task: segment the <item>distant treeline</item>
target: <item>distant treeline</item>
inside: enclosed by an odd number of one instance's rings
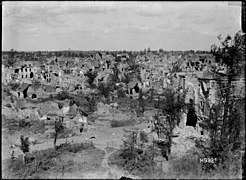
[[[200,50],[196,51],[192,50],[186,51],[165,51],[162,49],[157,50],[153,50],[147,49],[149,50],[144,49],[143,51],[128,51],[124,50],[116,51],[81,51],[73,50],[53,51],[17,51],[12,49],[9,51],[4,51],[3,50],[2,55],[8,55],[8,57],[14,57],[19,56],[17,57],[30,56],[42,57],[40,56],[50,57],[54,56],[59,57],[63,56],[66,57],[88,57],[96,55],[98,53],[99,55],[106,54],[106,55],[109,54],[115,56],[118,54],[126,53],[130,55],[143,55],[147,53],[152,53],[157,55],[160,54],[180,55],[183,55],[191,53],[197,53],[202,54],[211,53],[208,51],[204,51]]]

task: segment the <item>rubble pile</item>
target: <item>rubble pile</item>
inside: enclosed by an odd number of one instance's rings
[[[15,108],[13,107],[10,108],[4,105],[2,105],[2,115],[4,115],[6,119],[15,119],[19,116],[17,116],[17,112]]]
[[[26,109],[21,109],[19,110],[17,115],[19,119],[24,119],[29,118],[33,120],[39,120],[40,118],[40,116],[37,110],[37,108],[24,108]]]
[[[174,129],[174,134],[179,136],[174,138],[173,139],[172,154],[176,156],[180,157],[186,154],[186,152],[194,148],[195,147],[195,143],[193,139],[197,139],[201,138],[203,139],[207,139],[207,137],[200,135],[194,128],[190,126],[186,126],[186,127],[182,129],[177,127],[177,128]]]
[[[136,113],[130,110],[124,111],[117,109],[117,105],[116,107],[108,105],[109,104],[98,103],[97,107],[97,111],[95,113],[98,117],[99,115],[99,119],[106,119],[110,121],[111,120],[122,121],[132,119],[134,117],[136,117]]]
[[[39,111],[40,116],[42,116],[50,114],[61,114],[61,111],[63,110],[60,110],[57,103],[55,102],[43,102],[45,103],[41,103],[37,105],[38,113]]]
[[[113,108],[109,105],[107,104],[104,105],[103,103],[98,103],[97,105],[97,109],[96,113],[99,115],[106,115],[110,114],[110,111],[109,110]]]

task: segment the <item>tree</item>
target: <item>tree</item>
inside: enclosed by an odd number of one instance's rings
[[[128,84],[131,80],[131,76],[127,74],[126,73],[122,79],[122,82],[126,84]]]
[[[94,81],[97,76],[97,72],[95,71],[87,71],[85,75],[86,77],[87,75],[88,79],[87,81],[90,87],[94,87],[93,86]]]
[[[55,121],[55,127],[54,142],[54,147],[56,150],[56,143],[58,136],[58,134],[62,133],[64,129],[63,122],[62,116],[61,118],[60,116],[59,119]]]
[[[112,81],[114,83],[118,83],[120,81],[119,78],[119,74],[120,72],[117,66],[117,64],[114,64],[114,67],[112,68],[113,72],[113,74],[112,78],[113,76]]]
[[[13,66],[16,61],[15,56],[17,53],[17,52],[12,49],[11,49],[9,53],[9,57],[8,58],[5,62],[5,64],[8,68],[9,67]]]
[[[120,86],[119,88],[118,86],[117,93],[118,97],[121,98],[125,98],[126,97],[125,92],[126,91],[124,86]]]
[[[163,53],[164,51],[161,47],[159,50],[159,53]]]
[[[151,87],[148,92],[149,94],[150,101],[152,102],[154,98],[155,93],[156,95],[156,90],[152,87]]]
[[[137,63],[135,59],[136,58],[133,58],[128,61],[129,66],[128,68],[128,72],[127,74],[131,77],[135,77],[140,81],[141,81],[141,77],[140,73],[141,75],[140,66],[141,65],[137,64]]]
[[[94,109],[94,108],[96,104],[95,95],[96,94],[91,94],[91,97],[89,97],[88,102],[88,107],[90,112],[95,110]]]
[[[213,45],[211,48],[211,52],[215,55],[215,60],[218,64],[226,67],[226,71],[224,74],[218,73],[216,66],[213,70],[216,75],[217,73],[217,94],[219,98],[217,102],[211,107],[209,118],[204,120],[204,128],[209,134],[210,139],[208,147],[198,143],[198,144],[203,150],[204,156],[216,157],[218,160],[216,163],[216,165],[220,166],[227,171],[229,171],[229,166],[232,164],[229,161],[230,158],[240,162],[240,155],[238,156],[242,146],[245,139],[242,134],[245,134],[245,130],[243,124],[245,120],[245,117],[242,109],[245,109],[245,98],[238,96],[234,93],[235,88],[233,84],[237,78],[241,76],[245,67],[245,34],[238,32],[233,38],[229,35],[223,40],[219,35],[218,38],[222,44],[218,46]],[[214,169],[214,166],[206,166],[207,169]]]
[[[143,114],[145,111],[146,102],[145,101],[143,98],[143,92],[141,88],[139,91],[138,103],[139,111],[142,117],[143,115]]]
[[[20,148],[24,154],[23,159],[23,163],[26,163],[26,153],[29,152],[29,145],[30,145],[28,137],[24,138],[24,136],[22,135],[20,136],[21,144]]]
[[[113,91],[112,86],[109,84],[100,83],[98,87],[99,94],[100,94],[106,98],[108,102],[108,99],[111,91],[112,92]]]
[[[154,116],[154,129],[157,133],[157,134],[159,138],[161,134],[164,134],[167,138],[167,144],[169,144],[168,151],[170,153],[171,153],[171,149],[173,133],[174,128],[179,124],[181,118],[181,114],[186,107],[185,98],[185,92],[183,93],[174,90],[170,88],[171,89],[165,89],[165,90],[159,97],[157,108],[158,108],[160,112]],[[159,113],[163,115],[164,118],[161,117]]]
[[[149,46],[147,49],[147,52],[151,52],[151,50]]]
[[[23,135],[20,136],[21,144],[20,148],[24,154],[28,152],[29,152],[29,147],[30,143],[29,145],[29,140],[27,136],[25,139]]]

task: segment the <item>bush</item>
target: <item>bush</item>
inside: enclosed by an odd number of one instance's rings
[[[143,131],[141,131],[140,134],[140,140],[145,143],[149,142],[148,141],[148,137],[147,133],[146,133]]]
[[[27,154],[28,163],[24,164],[23,164],[21,156],[17,158],[13,161],[9,160],[7,162],[7,168],[12,171],[9,174],[10,177],[12,175],[14,179],[18,178],[33,178],[40,177],[45,178],[43,173],[47,174],[46,170],[54,170],[57,168],[59,168],[61,163],[60,158],[64,152],[69,152],[73,153],[80,152],[87,149],[90,151],[92,150],[88,148],[94,148],[94,145],[91,143],[85,143],[73,144],[67,143],[59,145],[56,151],[52,148],[47,149],[36,152],[30,153]],[[70,160],[66,165],[66,166],[69,170],[69,166],[73,166],[73,162],[72,164]]]
[[[172,165],[171,169],[173,170],[172,174],[173,173],[179,177],[190,176],[196,176],[201,175],[200,172],[202,168],[201,167],[201,163],[199,163],[199,159],[193,155],[189,154],[186,155],[180,158],[175,159],[172,161]]]
[[[5,107],[12,108],[12,105],[8,103],[9,104],[4,105],[7,106]]]
[[[56,97],[58,100],[63,100],[70,99],[70,97],[68,93],[64,91],[63,91],[59,93],[58,93]]]
[[[31,123],[27,121],[24,119],[20,120],[19,121],[19,127],[22,128],[27,128],[31,127]]]
[[[114,120],[110,122],[110,125],[112,128],[117,127],[122,127],[134,125],[135,121],[133,120],[131,120],[119,121]]]
[[[24,153],[30,152],[29,151],[29,145],[30,145],[28,137],[24,138],[24,136],[22,135],[20,136],[21,144],[20,148],[23,152]]]
[[[140,176],[147,175],[154,173],[156,165],[156,164],[149,155],[145,154],[144,155],[142,149],[134,148],[133,152],[129,149],[121,150],[117,152],[112,154],[112,155],[109,159],[109,163],[112,164],[116,165],[123,169],[132,173],[132,174]]]
[[[94,148],[94,144],[92,142],[90,143],[82,143],[74,144],[66,143],[62,144],[59,146],[58,146],[56,150],[59,152],[69,152],[74,153],[81,152],[83,150],[90,148]]]
[[[28,131],[36,134],[40,133],[44,133],[46,129],[45,122],[43,121],[38,121],[40,120],[36,121],[33,121],[29,124],[31,124],[28,130]]]
[[[126,96],[125,91],[122,89],[118,89],[117,92],[118,97],[121,98],[125,98]]]

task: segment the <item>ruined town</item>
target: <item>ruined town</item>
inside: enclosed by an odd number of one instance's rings
[[[96,50],[87,51],[83,50],[39,51],[21,51],[13,49],[2,52],[2,179],[9,179],[15,178],[48,179],[133,179],[208,178],[242,179],[244,175],[242,164],[244,160],[245,144],[245,44],[245,35],[243,31],[239,31],[228,38],[220,39],[221,45],[213,45],[209,51],[201,50],[168,51],[163,48],[155,50],[148,47],[140,51],[120,50],[116,51]]]

